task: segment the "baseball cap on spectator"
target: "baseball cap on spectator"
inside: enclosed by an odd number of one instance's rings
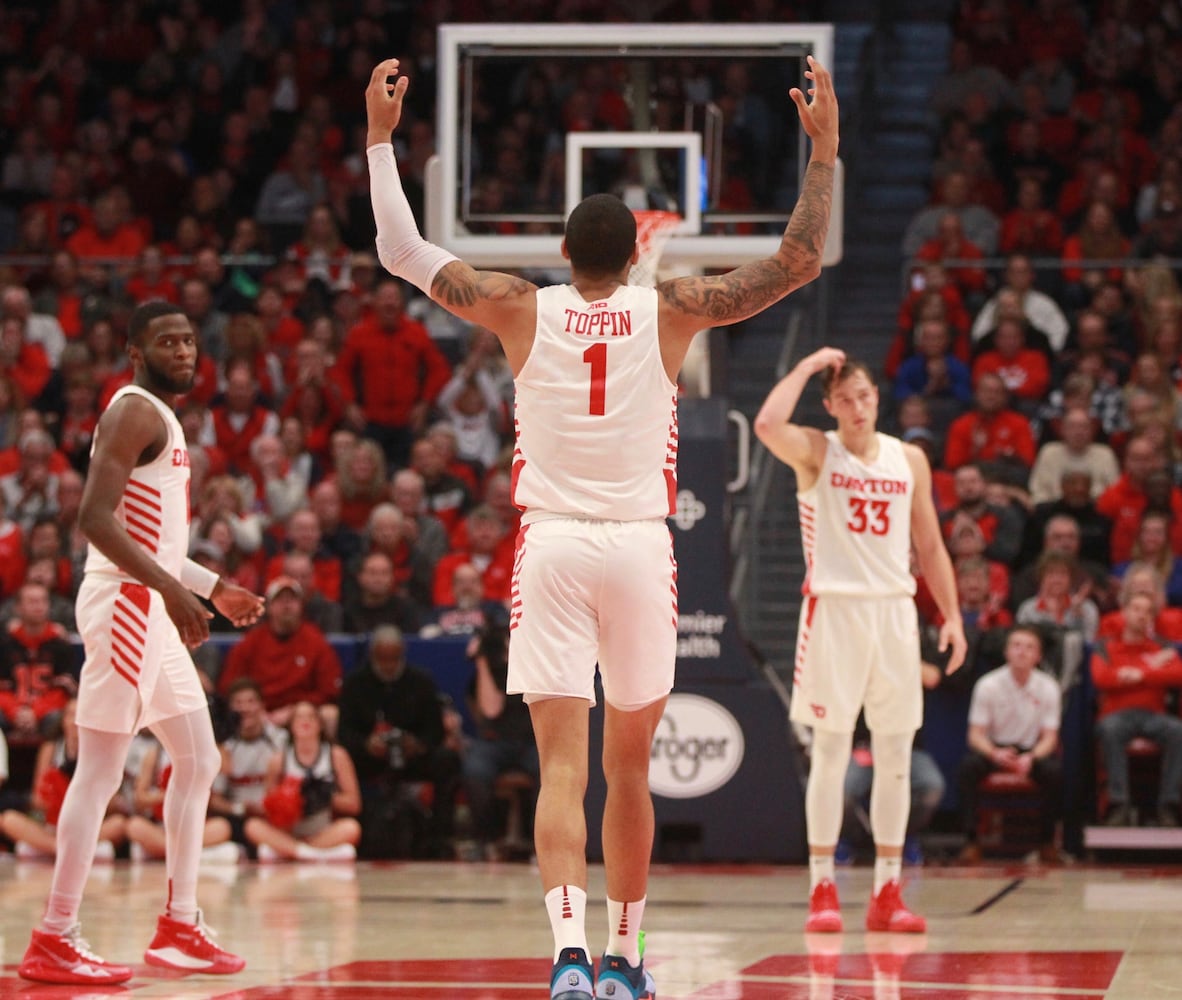
[[[302,586],[293,578],[286,575],[279,575],[268,586],[265,592],[265,596],[268,601],[273,600],[281,593],[285,591],[291,591],[297,598],[302,599],[303,595]]]

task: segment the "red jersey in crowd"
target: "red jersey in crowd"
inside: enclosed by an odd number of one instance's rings
[[[1028,420],[1017,411],[1004,410],[988,417],[974,411],[963,414],[954,421],[948,431],[945,449],[945,468],[951,471],[970,461],[987,461],[1013,457],[1019,459],[1028,468],[1033,465],[1037,449]]]
[[[1096,645],[1091,658],[1091,671],[1094,684],[1099,693],[1098,718],[1129,709],[1138,709],[1161,714],[1165,711],[1165,693],[1167,688],[1182,685],[1182,659],[1174,649],[1149,639],[1131,642],[1118,638],[1102,641]],[[1130,681],[1120,673],[1125,668],[1133,668],[1142,672],[1141,681]]]
[[[248,631],[228,655],[218,682],[218,690],[224,696],[235,679],[245,676],[252,678],[261,688],[265,707],[269,711],[301,701],[307,701],[317,706],[336,701],[341,683],[341,666],[338,657],[320,629],[308,622],[302,622],[293,634],[281,639],[267,623],[260,624]]]
[[[363,319],[349,330],[334,369],[349,401],[359,403],[368,421],[382,426],[403,427],[410,423],[412,410],[420,402],[433,402],[450,379],[450,366],[422,324],[404,316],[394,331],[383,331],[376,318]]]
[[[1095,507],[1098,511],[1111,519],[1110,551],[1112,564],[1127,562],[1131,557],[1142,515],[1147,505],[1147,498],[1143,491],[1134,485],[1125,473],[1096,499]],[[1182,552],[1182,492],[1175,486],[1170,493],[1171,518],[1170,535],[1171,545],[1174,552]]]

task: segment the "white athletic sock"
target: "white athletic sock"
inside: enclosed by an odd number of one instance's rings
[[[550,919],[554,940],[554,961],[557,961],[563,949],[570,948],[578,948],[589,954],[585,929],[586,891],[580,887],[569,885],[560,885],[550,890],[545,896],[545,904]]]
[[[646,901],[646,897],[638,901],[622,902],[607,898],[609,931],[605,954],[616,955],[624,958],[633,967],[638,966],[641,958],[639,950],[639,937]]]
[[[888,882],[892,880],[899,881],[901,877],[902,859],[897,857],[877,857],[875,862],[874,875],[874,895],[877,896]]]
[[[824,880],[835,881],[835,868],[834,857],[831,853],[826,855],[810,854],[809,858],[810,878],[810,891]]]

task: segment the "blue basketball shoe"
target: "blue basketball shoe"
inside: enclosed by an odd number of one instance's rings
[[[573,948],[565,948],[561,953],[558,960],[553,967],[551,979],[551,1000],[587,1000],[595,995],[593,991],[594,974],[592,964],[584,950]]]
[[[594,996],[606,1000],[655,1000],[656,996],[654,980],[644,967],[643,956],[637,966],[631,966],[626,959],[620,956],[604,954]]]

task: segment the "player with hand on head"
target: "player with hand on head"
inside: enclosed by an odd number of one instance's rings
[[[843,926],[834,879],[834,853],[843,817],[843,789],[857,717],[863,708],[871,735],[874,766],[870,819],[876,847],[874,891],[865,921],[869,931],[923,932],[926,922],[905,907],[900,894],[901,858],[909,811],[911,745],[922,720],[921,659],[910,557],[913,544],[920,568],[943,615],[938,647],[950,651],[947,673],[963,663],[966,645],[952,564],[944,544],[932,498],[931,470],[922,450],[877,431],[878,392],[867,366],[848,359],[842,350],[826,347],[804,358],[771,391],[756,418],[755,431],[771,452],[795,471],[806,572],[795,662],[790,718],[815,730],[806,800],[811,882],[810,909],[806,932],[839,932]],[[837,421],[837,430],[824,431],[789,422],[808,380],[822,374],[825,410]]]
[[[789,92],[814,147],[797,204],[776,253],[721,275],[674,278],[651,288],[628,285],[629,270],[638,257],[635,217],[618,197],[599,193],[583,200],[568,218],[561,250],[571,265],[571,284],[540,288],[515,275],[477,270],[421,238],[401,186],[390,142],[408,85],[395,59],[377,64],[366,92],[371,190],[381,263],[460,318],[487,328],[499,338],[515,380],[517,429],[513,502],[523,510],[512,589],[508,690],[528,702],[540,758],[541,780],[535,823],[535,847],[554,939],[551,1000],[651,997],[655,989],[642,961],[640,939],[654,829],[648,772],[651,743],[673,683],[677,634],[676,569],[667,522],[676,493],[676,379],[694,335],[704,327],[736,323],[756,314],[819,275],[829,219],[838,137],[838,108],[829,73],[809,56],[809,97],[796,88]],[[587,878],[584,797],[587,782],[589,709],[594,703],[597,662],[605,696],[603,766],[608,788],[603,823],[610,942],[595,982],[584,926]]]
[[[80,936],[78,913],[105,807],[122,782],[125,759],[134,734],[145,726],[154,732],[172,760],[172,775],[164,802],[168,900],[144,960],[150,964],[187,972],[230,973],[244,968],[244,960],[217,946],[208,934],[196,902],[196,884],[209,793],[221,763],[204,691],[189,651],[208,639],[211,614],[198,597],[206,598],[237,627],[254,623],[262,612],[264,600],[188,559],[190,462],[183,431],[174,411],[177,398],[192,388],[199,350],[192,324],[178,306],[153,300],[136,308],[129,322],[128,350],[134,371],[133,383],[116,392],[98,422],[91,448],[91,461],[79,512],[79,524],[90,544],[83,581],[77,597],[77,623],[85,649],[77,702],[79,745],[76,772],[63,801],[57,832],[57,856],[46,912],[17,970],[24,979],[63,984],[114,984],[130,979],[133,970],[95,956]]]

